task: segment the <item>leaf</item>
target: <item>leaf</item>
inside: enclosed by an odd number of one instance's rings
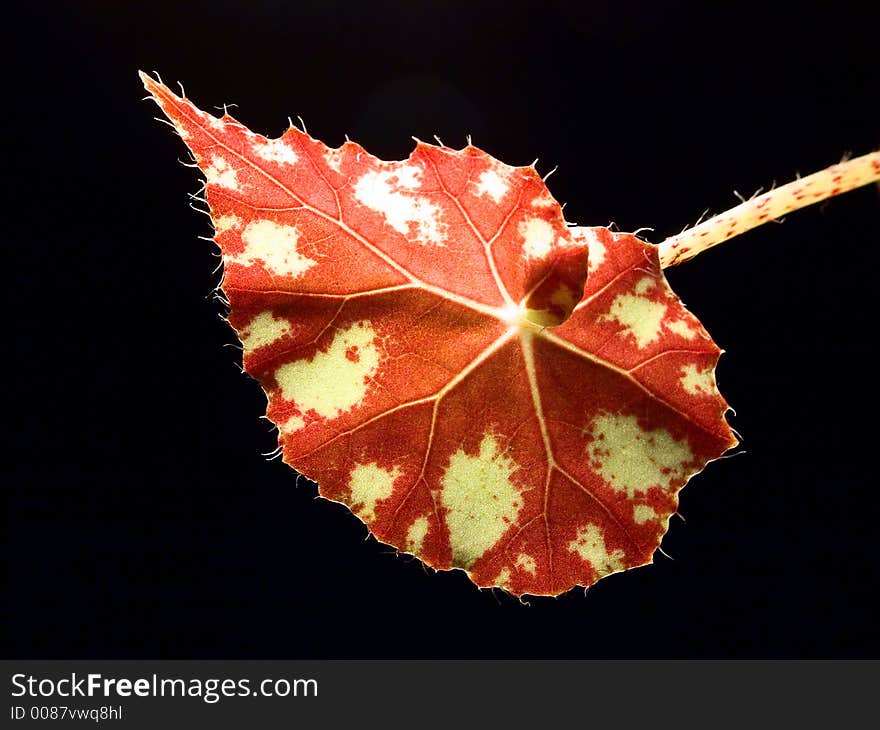
[[[652,245],[606,228],[570,228],[534,167],[510,167],[470,145],[459,151],[418,142],[407,161],[382,162],[351,141],[334,150],[291,126],[278,140],[254,134],[229,116],[216,119],[146,76],[147,88],[190,149],[207,180],[205,194],[226,268],[222,287],[230,306],[229,321],[242,343],[244,368],[267,392],[267,416],[277,425],[285,462],[318,483],[321,496],[348,505],[377,538],[439,569],[462,568],[479,587],[498,586],[514,594],[558,595],[576,585],[589,586],[605,575],[651,562],[685,481],[736,443],[723,416],[728,406],[715,388],[714,369],[721,351],[668,287]]]

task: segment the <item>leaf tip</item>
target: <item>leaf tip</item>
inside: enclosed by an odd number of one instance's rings
[[[153,72],[157,78],[154,78],[148,73],[140,69],[138,71],[138,75],[145,89],[155,96],[159,88],[163,86],[160,78],[157,72]]]

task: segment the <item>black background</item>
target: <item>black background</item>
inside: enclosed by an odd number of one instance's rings
[[[795,11],[738,3],[514,2],[213,2],[207,3],[75,2],[7,11],[5,81],[3,286],[5,391],[2,479],[6,509],[3,653],[18,658],[657,657],[861,657],[878,655],[876,337],[880,208],[876,186],[856,191],[736,239],[668,273],[671,283],[725,350],[717,378],[732,407],[746,454],[711,464],[682,494],[684,522],[675,519],[655,565],[608,578],[591,589],[522,605],[507,595],[474,589],[460,572],[434,574],[369,538],[357,518],[327,502],[279,461],[260,456],[275,447],[258,386],[238,371],[239,356],[211,293],[217,278],[208,220],[188,207],[187,194],[199,189],[196,172],[177,164],[186,151],[146,101],[135,71],[156,69],[204,108],[234,102],[233,115],[256,130],[276,137],[299,114],[312,134],[336,146],[346,133],[382,158],[406,157],[413,135],[461,147],[469,132],[477,145],[510,164],[560,165],[549,184],[572,222],[632,229],[653,225],[655,242],[693,222],[706,207],[716,212],[735,204],[734,188],[745,194],[880,146],[876,18],[838,2]]]

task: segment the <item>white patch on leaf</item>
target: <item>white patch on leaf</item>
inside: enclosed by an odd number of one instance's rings
[[[343,160],[342,149],[331,149],[326,150],[324,154],[324,158],[328,166],[334,171],[338,173],[341,171],[341,165]]]
[[[510,187],[507,181],[507,176],[503,176],[493,169],[489,169],[481,173],[476,184],[476,194],[481,197],[488,196],[496,203],[500,203],[509,190]]]
[[[300,254],[297,248],[300,236],[297,227],[277,223],[273,221],[261,219],[249,223],[241,235],[246,247],[242,253],[224,256],[225,261],[239,264],[245,266],[250,266],[260,261],[267,271],[275,275],[298,277],[318,262]]]
[[[248,354],[261,347],[274,343],[291,332],[291,326],[288,320],[282,318],[276,319],[271,311],[264,311],[257,315],[239,334],[245,353]]]
[[[429,529],[429,520],[427,516],[418,516],[408,528],[406,538],[406,551],[412,554],[419,555],[423,548],[423,543]]]
[[[281,365],[275,372],[275,378],[280,388],[284,399],[295,402],[301,412],[312,410],[323,418],[332,419],[360,404],[366,395],[369,381],[378,371],[379,353],[375,343],[376,335],[370,321],[358,321],[343,329],[337,330],[327,351],[320,351],[310,357]]]
[[[637,346],[641,349],[653,342],[660,336],[662,323],[668,307],[664,303],[653,301],[645,295],[655,286],[655,280],[650,277],[644,277],[636,283],[633,294],[618,294],[612,302],[608,312],[599,319],[603,321],[615,320],[624,327],[624,334],[631,336],[635,339]]]
[[[305,422],[300,415],[293,415],[286,420],[280,427],[280,431],[285,434],[295,432],[301,429],[305,426]]]
[[[644,295],[651,291],[656,286],[656,280],[652,277],[646,276],[639,279],[635,284],[634,291],[637,295]]]
[[[607,252],[605,245],[593,231],[586,229],[585,233],[585,237],[588,247],[588,273],[592,273],[599,268],[605,260]]]
[[[531,201],[531,206],[539,208],[544,207],[552,207],[555,203],[554,199],[548,194],[545,193],[535,198]]]
[[[209,185],[215,185],[236,191],[240,190],[240,185],[237,176],[236,170],[230,166],[224,157],[214,156],[210,164],[205,170],[206,180]]]
[[[492,581],[495,586],[502,588],[508,588],[511,576],[510,569],[506,567],[501,569],[501,570],[494,580]]]
[[[519,223],[517,230],[523,241],[522,245],[524,253],[528,258],[537,259],[547,256],[553,250],[554,230],[550,223],[540,218],[530,218]]]
[[[477,456],[471,456],[460,449],[453,453],[441,481],[440,500],[447,513],[445,518],[449,531],[453,565],[468,568],[498,541],[516,520],[524,502],[519,490],[510,478],[519,467],[512,459],[500,450],[494,435],[488,433],[483,436]]]
[[[633,506],[633,519],[637,524],[641,525],[651,521],[655,521],[659,516],[657,512],[650,505],[638,504]]]
[[[355,198],[365,206],[383,215],[389,225],[400,234],[409,237],[411,225],[415,227],[417,240],[439,246],[445,245],[445,224],[441,221],[441,209],[425,196],[410,192],[421,187],[421,168],[411,165],[405,165],[393,169],[367,172],[358,179],[354,186]]]
[[[568,546],[569,551],[578,554],[582,560],[588,562],[596,573],[601,576],[625,569],[625,552],[619,549],[612,551],[607,550],[603,532],[600,527],[594,524],[588,524],[578,528],[575,539],[570,542]]]
[[[220,216],[212,220],[216,235],[219,235],[229,230],[239,228],[242,224],[242,219],[238,216],[234,214],[229,214]]]
[[[684,320],[675,320],[665,325],[668,330],[673,333],[686,339],[691,340],[697,336],[697,332]]]
[[[688,393],[694,395],[699,394],[712,395],[715,391],[716,386],[715,382],[714,369],[710,367],[702,370],[693,364],[688,364],[682,367],[680,382],[684,390]]]
[[[267,161],[280,164],[293,165],[298,161],[298,156],[290,145],[281,138],[263,141],[253,144],[253,150],[256,155]]]
[[[668,490],[674,482],[678,482],[685,478],[688,470],[686,465],[693,461],[693,454],[686,439],[677,441],[666,429],[642,430],[635,416],[604,413],[596,417],[588,430],[594,439],[586,446],[591,465],[611,486],[615,491],[625,492],[630,499],[654,487]]]
[[[532,575],[536,575],[536,562],[533,556],[524,553],[520,553],[517,558],[515,564],[517,567]]]
[[[390,497],[393,491],[393,485],[400,473],[397,466],[390,470],[384,468],[375,463],[357,464],[351,472],[349,483],[352,509],[360,518],[367,522],[375,521],[375,509],[378,503]]]

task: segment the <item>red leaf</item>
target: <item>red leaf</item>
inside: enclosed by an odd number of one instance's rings
[[[478,586],[499,586],[515,594],[558,594],[576,585],[589,586],[606,574],[651,562],[686,480],[736,443],[723,417],[727,407],[713,381],[720,350],[667,286],[654,246],[606,228],[569,228],[534,167],[509,167],[470,145],[461,151],[419,143],[405,162],[382,162],[351,141],[334,150],[292,127],[274,141],[253,133],[228,116],[214,118],[145,76],[145,85],[186,142],[207,179],[206,195],[225,265],[223,288],[231,306],[229,321],[242,341],[244,369],[259,381],[268,396],[268,417],[278,426],[284,461],[319,484],[321,496],[347,504],[377,538],[439,569],[462,568]]]

